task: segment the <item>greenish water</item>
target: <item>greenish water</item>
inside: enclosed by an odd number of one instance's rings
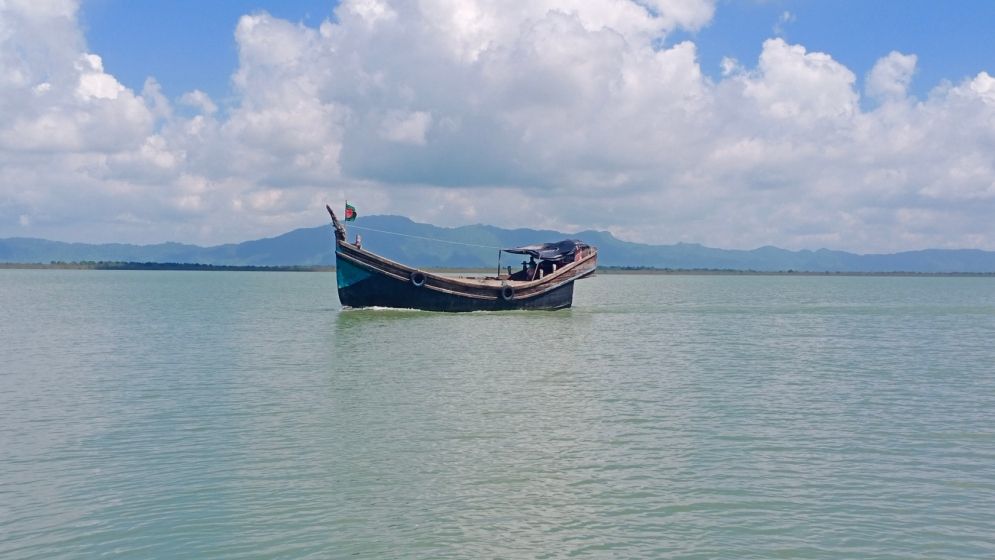
[[[453,314],[339,309],[331,273],[39,271],[1,270],[0,280],[0,558],[552,558],[995,558],[995,280],[988,278],[865,278],[606,275],[579,282],[571,311]]]

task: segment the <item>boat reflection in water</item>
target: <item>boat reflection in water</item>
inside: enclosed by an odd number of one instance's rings
[[[572,305],[574,281],[594,274],[597,264],[597,249],[579,240],[569,240],[505,249],[501,251],[530,256],[530,261],[517,272],[476,278],[452,278],[412,268],[377,255],[347,241],[345,229],[330,208],[326,206],[333,222],[336,241],[336,273],[339,299],[343,306],[355,308],[372,307],[406,308],[433,311],[462,312],[488,310],[552,310],[566,308]]]

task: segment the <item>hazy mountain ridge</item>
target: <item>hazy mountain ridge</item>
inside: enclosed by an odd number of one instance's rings
[[[550,230],[516,229],[510,230],[487,225],[476,225],[447,228],[418,223],[399,216],[368,216],[351,224],[350,239],[360,233],[365,248],[397,261],[421,267],[497,267],[497,247],[509,247],[576,237],[600,248],[600,264],[607,266],[647,267],[679,269],[725,269],[767,271],[860,272],[995,272],[995,252],[976,250],[949,250],[933,249],[887,254],[859,254],[824,249],[793,251],[767,246],[751,250],[731,250],[706,247],[698,244],[650,245],[621,241],[607,232],[591,230],[567,234]],[[33,263],[99,261],[165,262],[243,266],[333,265],[334,261],[333,233],[330,225],[299,229],[274,237],[207,247],[177,243],[164,243],[151,245],[70,243],[28,238],[0,238],[0,262]],[[519,267],[520,257],[504,254],[501,266]],[[428,238],[453,242],[443,243],[421,238]]]

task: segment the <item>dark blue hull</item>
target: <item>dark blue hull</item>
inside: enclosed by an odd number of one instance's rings
[[[505,310],[553,310],[571,307],[573,294],[573,279],[552,285],[547,290],[506,299],[502,297],[499,289],[461,291],[460,287],[444,283],[436,275],[429,275],[427,281],[417,286],[409,279],[381,271],[374,267],[345,258],[337,254],[337,279],[339,299],[343,306],[356,308],[375,307],[405,308],[444,312],[494,311]]]

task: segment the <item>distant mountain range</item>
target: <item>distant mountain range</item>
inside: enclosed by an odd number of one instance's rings
[[[599,264],[606,266],[682,269],[723,269],[760,271],[972,273],[995,272],[995,252],[976,250],[925,250],[886,254],[858,254],[823,249],[791,251],[769,246],[751,250],[723,250],[695,244],[651,245],[621,241],[605,231],[585,231],[567,234],[548,230],[517,229],[511,230],[482,225],[445,228],[419,223],[397,216],[367,216],[355,221],[349,235],[362,234],[364,247],[394,260],[420,267],[497,267],[497,247],[510,247],[569,238],[581,239],[600,248]],[[334,265],[333,233],[330,225],[295,230],[276,237],[208,247],[176,243],[146,245],[69,243],[27,238],[0,239],[0,263],[30,263],[112,261],[183,263],[242,266]],[[519,266],[519,256],[504,254],[501,266]]]

